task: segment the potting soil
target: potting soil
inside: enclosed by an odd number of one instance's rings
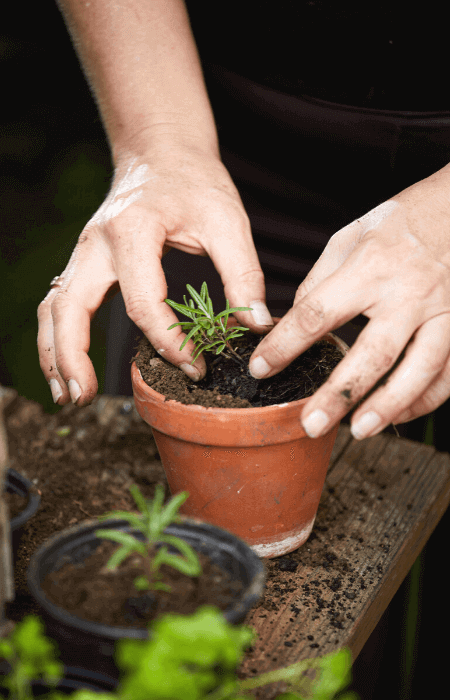
[[[260,380],[255,379],[248,373],[248,360],[262,337],[247,331],[243,336],[233,340],[232,345],[241,359],[241,363],[236,358],[207,352],[203,353],[207,367],[207,372],[205,378],[195,383],[182,371],[160,356],[145,337],[139,342],[136,363],[145,382],[168,399],[173,399],[185,404],[195,404],[207,407],[242,408],[273,405],[302,399],[311,395],[322,385],[342,358],[342,352],[328,341],[320,341],[316,343],[275,376]]]

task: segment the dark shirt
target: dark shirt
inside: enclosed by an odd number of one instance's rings
[[[298,0],[229,0],[225,3],[191,0],[186,3],[202,61],[217,64],[263,85],[296,95],[310,96],[343,104],[387,110],[429,111],[450,110],[449,92],[446,77],[449,65],[444,5],[403,3],[396,0],[381,1],[341,0],[312,1]]]

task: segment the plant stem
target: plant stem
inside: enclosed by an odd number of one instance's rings
[[[153,542],[148,548],[148,554],[146,557],[141,554],[139,554],[143,564],[143,568],[149,584],[149,590],[153,590],[153,583],[157,576],[157,571],[154,570],[153,565],[153,557],[155,552],[155,548]]]
[[[241,681],[237,681],[235,694],[239,694],[245,692],[273,683],[282,682],[288,683],[293,681],[298,686],[301,674],[305,673],[309,669],[319,668],[321,663],[321,658],[309,659],[296,663],[289,667],[279,669],[262,674],[253,678],[249,678]],[[219,687],[216,691],[211,692],[208,696],[208,700],[225,700],[230,697],[229,690],[225,694],[223,689]],[[306,686],[310,686],[312,682],[309,678],[305,677],[304,680]],[[307,687],[302,692],[309,692]]]
[[[322,659],[307,659],[287,667],[264,673],[259,676],[253,678],[249,678],[239,682],[238,687],[239,692],[253,689],[270,683],[281,682],[287,682],[294,681],[298,683],[300,675],[311,668],[319,667]],[[304,679],[307,681],[310,679]]]
[[[229,342],[219,330],[216,330],[215,336],[220,339],[226,346],[229,352],[223,351],[220,353],[232,359],[237,359],[240,365],[244,365],[245,364],[241,357],[234,351]],[[210,343],[210,339],[203,330],[202,334],[204,339],[205,345]]]

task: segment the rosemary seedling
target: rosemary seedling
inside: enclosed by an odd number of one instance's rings
[[[228,316],[236,311],[251,311],[251,307],[236,307],[230,308],[228,298],[226,302],[226,309],[215,316],[213,308],[205,281],[201,288],[200,294],[189,284],[185,285],[192,298],[188,302],[184,294],[184,304],[177,303],[169,299],[165,299],[166,303],[192,320],[191,321],[174,323],[167,330],[171,329],[179,325],[187,334],[179,349],[182,350],[191,337],[195,346],[192,353],[193,357],[192,364],[203,351],[211,351],[217,355],[221,353],[244,364],[242,359],[231,346],[230,340],[243,335],[243,331],[250,329],[242,326],[234,326],[227,329]]]
[[[111,557],[106,565],[109,570],[115,570],[131,554],[140,556],[146,574],[135,579],[134,584],[138,590],[170,590],[169,586],[161,581],[160,568],[162,564],[168,565],[189,576],[196,577],[201,575],[202,571],[200,562],[196,552],[188,543],[178,537],[165,533],[165,528],[172,523],[181,521],[177,511],[188,496],[187,492],[182,492],[172,497],[164,507],[164,488],[158,483],[153,500],[146,500],[136,485],[130,486],[130,491],[140,511],[140,515],[125,511],[115,511],[99,517],[101,521],[112,517],[124,519],[144,535],[144,542],[132,534],[118,529],[101,529],[96,531],[96,537],[111,540],[122,545]],[[169,552],[167,545],[175,547],[180,554],[173,554]]]

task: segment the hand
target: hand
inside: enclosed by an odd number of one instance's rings
[[[39,328],[38,345],[41,369],[50,385],[55,402],[62,406],[71,400],[81,406],[91,403],[97,391],[97,380],[88,353],[90,338],[90,321],[101,304],[121,287],[127,313],[164,358],[181,367],[194,381],[204,376],[206,366],[201,355],[191,367],[193,344],[191,340],[180,353],[179,348],[185,336],[179,326],[169,331],[168,327],[179,319],[165,302],[167,287],[161,263],[162,256],[172,247],[195,255],[210,256],[221,276],[230,306],[251,306],[255,311],[235,313],[240,322],[259,333],[266,332],[273,322],[265,304],[264,280],[252,238],[249,223],[239,196],[225,168],[218,158],[193,147],[162,148],[160,144],[142,157],[129,154],[120,158],[112,188],[106,200],[85,228],[56,287],[50,290],[38,309]]]
[[[395,363],[406,347],[405,355],[384,384],[363,401],[352,416],[351,429],[355,438],[360,439],[376,434],[391,423],[403,423],[434,410],[450,396],[450,166],[410,187],[336,233],[311,271],[297,291],[293,306],[280,322],[260,343],[251,357],[250,368],[254,377],[267,377],[276,374],[327,332],[339,327],[360,313],[371,319],[346,356],[335,369],[328,380],[305,405],[301,418],[305,431],[313,438],[324,434],[364,397]]]

